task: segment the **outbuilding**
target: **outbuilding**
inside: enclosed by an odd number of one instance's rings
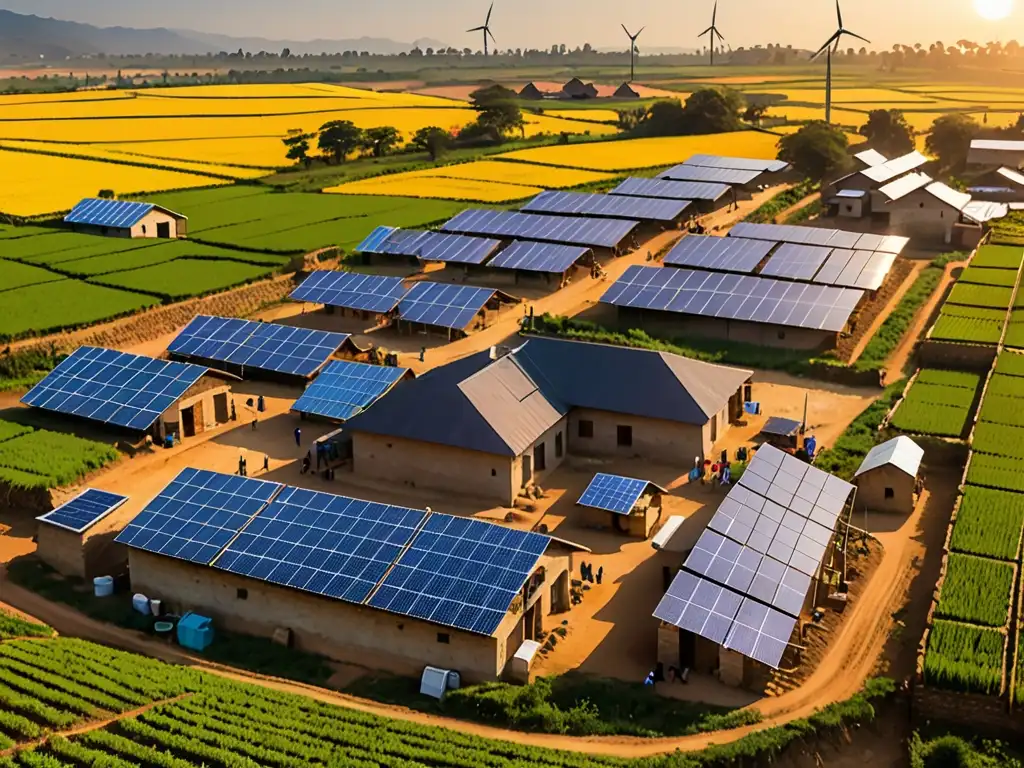
[[[163,207],[151,203],[92,198],[87,198],[78,203],[64,219],[74,231],[116,237],[137,239],[144,238],[174,239],[187,236],[187,217]]]
[[[951,244],[974,245],[983,233],[979,224],[964,214],[964,209],[972,201],[971,195],[955,190],[944,183],[935,181],[925,173],[910,173],[879,189],[876,194],[885,201],[882,207],[874,209],[877,216],[882,216],[892,232],[921,240]]]
[[[112,514],[128,500],[125,496],[97,489],[89,488],[50,512],[38,517],[36,557],[63,575],[83,579],[122,573],[128,555],[123,547],[114,543],[113,539],[120,528]]]
[[[920,486],[920,469],[924,451],[911,438],[901,435],[870,450],[855,475],[857,490],[856,500],[858,508],[871,511],[895,513],[909,515],[914,511]]]
[[[967,159],[967,167],[980,170],[985,168],[994,169],[1005,166],[1014,169],[1019,169],[1024,162],[1024,141],[989,139],[975,139],[971,141]]]

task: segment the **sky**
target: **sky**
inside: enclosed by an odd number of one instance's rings
[[[483,22],[489,0],[287,0],[110,0],[0,0],[0,8],[105,26],[189,28],[232,36],[298,40],[385,37],[405,42],[428,37],[459,47],[479,47],[479,36],[464,31]],[[499,48],[544,47],[563,42],[571,48],[589,42],[598,49],[621,43],[621,22],[631,29],[647,25],[640,41],[641,47],[696,47],[696,34],[708,26],[714,0],[496,0],[491,25]],[[974,2],[1009,2],[1014,0],[846,0],[843,11],[847,28],[872,40],[876,49],[890,48],[894,42],[928,44],[940,39],[948,45],[963,37],[978,42],[1024,37],[1024,0],[1015,0],[1012,15],[1000,22],[985,21],[974,9]],[[833,0],[719,0],[718,27],[733,47],[773,43],[816,49],[835,29]]]

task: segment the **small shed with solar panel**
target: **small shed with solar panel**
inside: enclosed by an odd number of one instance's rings
[[[597,473],[577,502],[581,510],[581,525],[593,528],[610,529],[635,538],[646,539],[660,520],[662,505],[662,496],[668,492],[653,482],[603,473]]]
[[[36,556],[62,574],[85,579],[101,575],[109,575],[122,571],[127,556],[123,548],[112,541],[119,528],[112,514],[128,500],[126,496],[93,488],[89,488],[53,510],[38,517],[37,544]]]
[[[152,203],[95,198],[87,198],[77,204],[63,221],[75,231],[113,237],[132,238],[156,238],[171,239],[187,236],[187,217],[163,207]]]

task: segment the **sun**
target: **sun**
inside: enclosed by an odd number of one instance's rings
[[[1013,0],[973,0],[974,7],[977,13],[984,19],[995,21],[1007,18],[1011,13],[1013,9]]]

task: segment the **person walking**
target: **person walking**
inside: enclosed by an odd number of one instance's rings
[[[294,431],[294,437],[296,446],[301,447],[301,428],[296,428]]]
[[[603,565],[598,570],[596,576],[596,582],[599,586],[602,582],[603,576]]]
[[[243,457],[241,461],[241,465],[242,471],[241,473],[243,477],[248,477],[247,470],[247,460]]]
[[[269,470],[269,456],[265,454],[263,462],[263,469],[264,473],[268,472]]]
[[[255,416],[252,421],[251,426],[252,431],[256,431],[257,429],[257,422],[258,420]]]
[[[240,456],[238,464],[238,476],[244,476],[244,457]]]

